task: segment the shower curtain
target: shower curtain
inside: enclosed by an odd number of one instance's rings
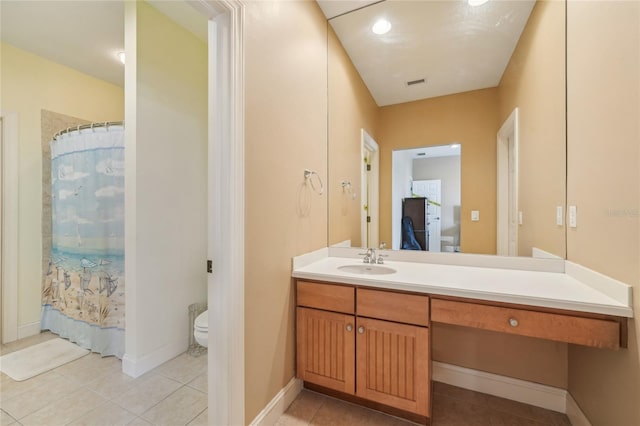
[[[124,129],[122,125],[104,124],[60,134],[51,141],[52,223],[52,249],[44,279],[43,292],[42,329],[51,331],[103,356],[112,355],[122,358],[124,353],[125,305],[124,260]]]

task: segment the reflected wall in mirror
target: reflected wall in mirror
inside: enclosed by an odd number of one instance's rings
[[[329,221],[328,245],[343,244],[377,246],[382,242],[395,249],[401,246],[402,198],[413,198],[412,181],[426,179],[414,176],[414,169],[394,170],[394,154],[417,148],[459,144],[461,148],[458,234],[442,234],[431,247],[446,251],[527,256],[548,254],[565,257],[565,227],[558,220],[564,222],[566,193],[565,6],[564,1],[491,1],[475,9],[465,1],[400,1],[388,0],[353,11],[328,9],[323,1],[318,2],[329,19],[328,53]],[[363,130],[376,141],[379,149],[374,155],[380,165],[373,178],[362,171],[374,165],[365,158]],[[383,35],[375,35],[370,28],[381,17],[391,22],[391,30]],[[356,195],[346,193],[340,184],[347,180]],[[404,187],[394,182],[393,175],[405,175]],[[353,2],[328,2],[348,8]],[[480,220],[472,220],[472,212],[478,212]],[[404,191],[404,197],[393,196]],[[372,193],[377,184],[379,192]]]

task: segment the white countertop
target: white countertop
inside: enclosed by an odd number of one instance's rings
[[[630,305],[630,300],[626,303],[602,292],[602,288],[594,287],[563,272],[551,272],[471,266],[451,265],[421,262],[395,261],[385,261],[384,266],[394,268],[397,272],[386,275],[368,275],[345,272],[337,268],[341,266],[363,264],[358,258],[322,256],[317,255],[309,262],[294,262],[293,277],[319,281],[342,283],[365,286],[493,301],[612,315],[626,317],[633,317],[633,310]]]

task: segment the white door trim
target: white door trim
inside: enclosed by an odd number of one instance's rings
[[[518,183],[518,156],[519,134],[519,115],[518,108],[515,108],[500,128],[497,134],[497,245],[497,255],[510,255],[509,250],[509,212],[510,204],[517,206],[518,200],[518,186],[517,183],[513,191],[515,200],[509,200],[509,136],[513,134],[513,142],[512,153],[515,157],[514,181]]]
[[[208,276],[209,331],[208,374],[208,424],[245,424],[244,343],[244,100],[243,73],[243,2],[235,0],[200,0],[191,4],[209,18],[209,83],[208,218],[208,258],[213,261],[213,273]]]
[[[362,167],[361,180],[361,245],[364,247],[377,247],[379,238],[379,146],[375,140],[367,133],[365,129],[361,129],[361,159],[364,159],[366,150],[373,153],[370,160],[371,168],[370,175],[367,176],[366,167]],[[369,224],[369,239],[367,236],[367,216],[371,216],[371,221]],[[368,201],[368,210],[364,210],[364,202]]]
[[[1,264],[2,318],[2,343],[10,342],[18,339],[18,259],[19,239],[18,235],[19,215],[19,149],[18,128],[19,122],[17,113],[0,113],[3,119],[2,132],[2,143],[0,160],[1,168],[0,187],[2,196],[0,201],[1,217]]]

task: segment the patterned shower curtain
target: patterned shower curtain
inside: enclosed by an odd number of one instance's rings
[[[124,353],[125,303],[124,258],[124,129],[122,125],[97,125],[91,128],[76,130],[62,134],[51,141],[52,223],[52,249],[44,280],[43,290],[42,329],[51,331],[103,356],[114,355],[121,358]]]

